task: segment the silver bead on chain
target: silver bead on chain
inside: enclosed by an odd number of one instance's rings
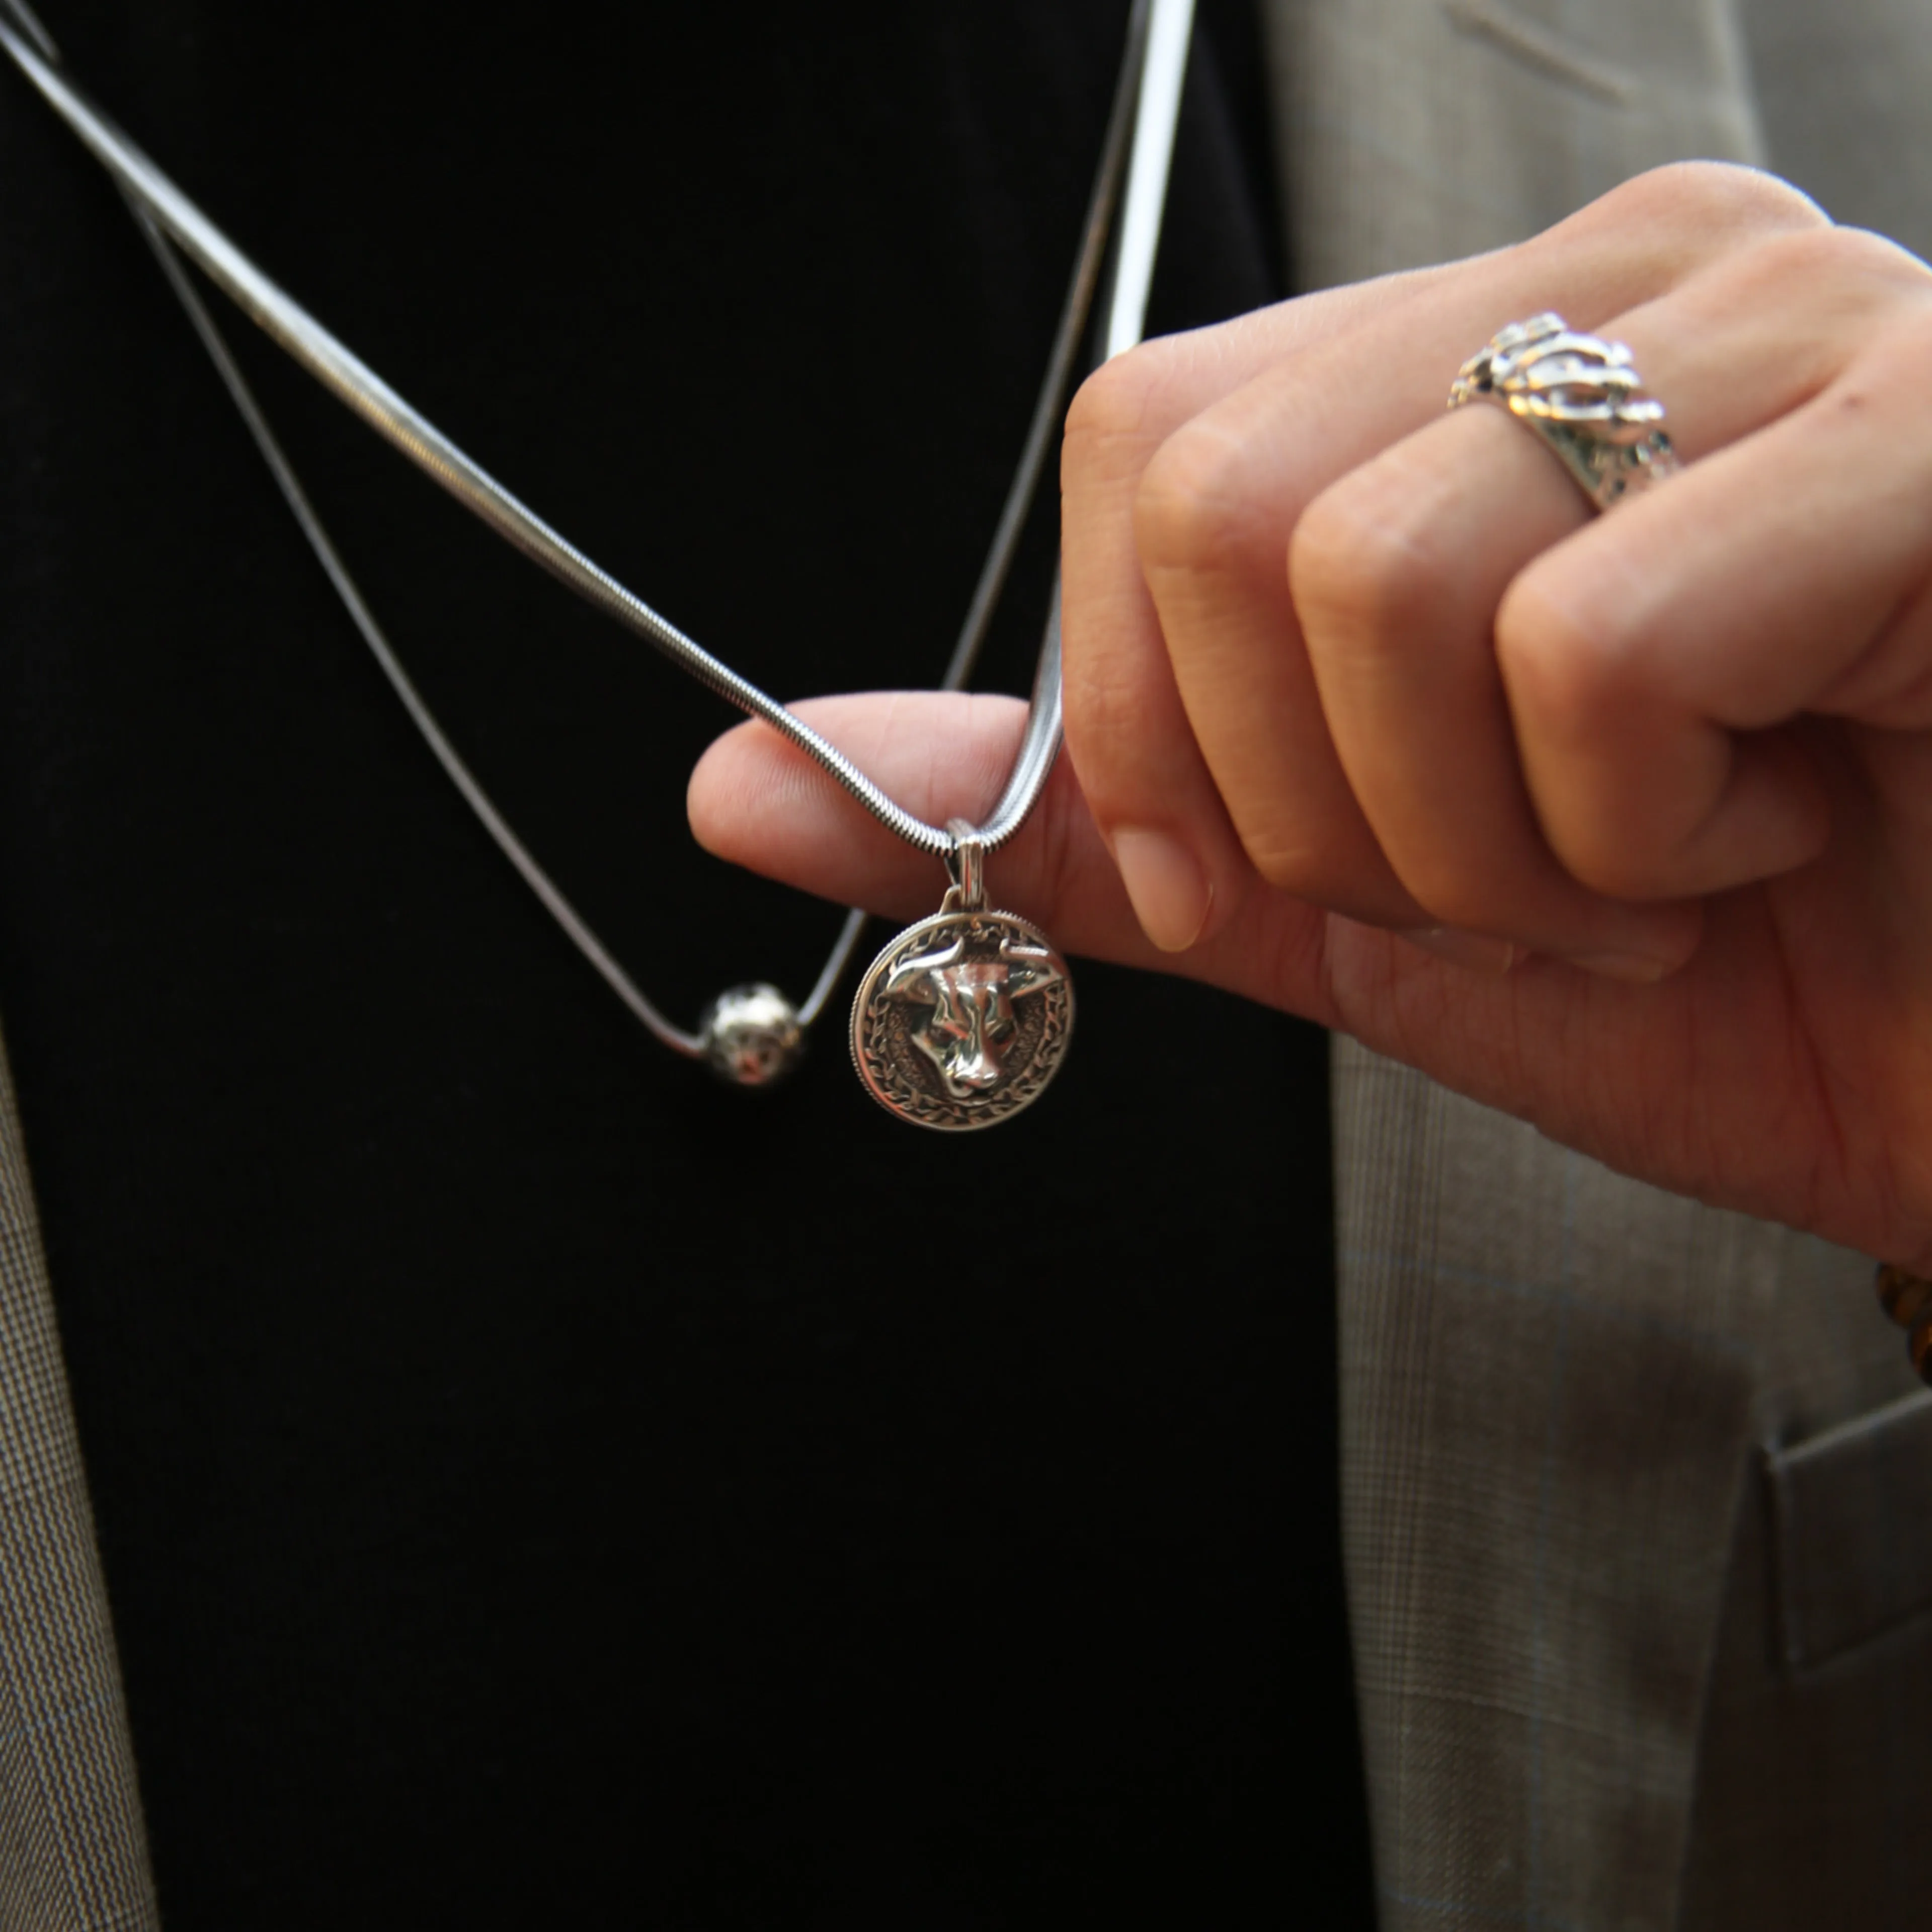
[[[362,596],[180,259],[184,254],[296,361],[490,528],[580,596],[651,643],[718,695],[769,724],[818,762],[886,827],[914,848],[952,862],[959,847],[955,831],[927,824],[898,805],[820,735],[688,637],[554,531],[416,410],[251,262],[63,73],[57,48],[24,0],[0,0],[0,44],[114,178],[323,570],[418,730],[482,825],[571,940],[642,1024],[664,1045],[743,1086],[768,1085],[795,1065],[809,1028],[849,965],[866,916],[850,912],[810,994],[796,1010],[767,985],[734,988],[712,1004],[695,1034],[673,1024],[631,980],[503,818],[436,722]],[[1125,188],[1101,334],[1103,359],[1139,340],[1158,237],[1192,20],[1192,0],[1136,0],[1099,167],[1045,377],[1015,475],[941,688],[963,688],[976,661],[1035,494],[1091,307],[1114,212]],[[972,842],[980,852],[994,850],[1017,832],[1036,802],[1058,752],[1060,736],[1060,594],[1056,576],[1025,731],[1002,796]]]

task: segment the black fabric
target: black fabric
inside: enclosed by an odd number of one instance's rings
[[[119,1631],[164,1912],[175,1930],[397,1924],[746,1926],[1370,1922],[1369,1882],[1339,1574],[1324,1043],[1311,1029],[1191,987],[1087,967],[1075,1050],[1058,1089],[1024,1118],[962,1143],[896,1125],[859,1093],[832,1026],[789,1088],[745,1096],[663,1054],[593,979],[466,814],[349,628],[104,178],[10,71],[0,106],[0,982]],[[417,8],[47,0],[47,25],[110,110],[263,264],[541,512],[719,653],[782,693],[932,682],[944,661],[1024,426],[1096,151],[1126,10],[1115,4],[820,10]],[[683,776],[724,713],[470,523],[236,321],[237,346],[375,608],[504,808],[650,990],[685,1018],[734,980],[809,982],[838,915],[717,867],[682,830]],[[1237,311],[1276,293],[1252,22],[1210,7],[1191,76],[1154,322],[1166,328]],[[1024,688],[1052,555],[1049,502],[999,628],[987,682]]]

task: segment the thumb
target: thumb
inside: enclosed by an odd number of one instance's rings
[[[1144,938],[1066,757],[1061,757],[1025,827],[987,862],[988,898],[1037,923],[1064,952],[1184,974],[1325,1019],[1319,968],[1323,921],[1318,910],[1252,880],[1244,902],[1210,942],[1179,956],[1157,952]],[[943,867],[892,835],[809,757],[761,723],[751,721],[728,732],[706,751],[691,778],[686,805],[697,840],[716,856],[832,901],[910,920],[935,910],[946,882]],[[957,815],[978,823],[995,803],[1024,732],[1026,708],[1018,699],[961,694],[902,692],[815,699],[792,707],[904,808],[932,824]]]

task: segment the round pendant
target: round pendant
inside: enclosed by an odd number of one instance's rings
[[[730,988],[710,1005],[700,1022],[699,1032],[712,1070],[728,1084],[750,1088],[766,1087],[788,1077],[796,1066],[804,1051],[805,1034],[795,1009],[776,988],[763,982]]]
[[[1045,1089],[1066,1052],[1073,1016],[1072,991],[1065,963],[1037,928],[1015,914],[980,908],[944,910],[903,931],[880,952],[859,985],[851,1014],[851,1051],[861,1082],[879,1102],[902,1119],[938,1130],[956,1132],[990,1126],[1024,1108]]]

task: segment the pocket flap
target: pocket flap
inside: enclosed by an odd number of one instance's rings
[[[1774,1582],[1784,1660],[1797,1669],[1816,1665],[1912,1616],[1932,1610],[1932,1394],[1918,1394],[1858,1418],[1789,1449],[1770,1451],[1767,1456],[1774,1530]]]

